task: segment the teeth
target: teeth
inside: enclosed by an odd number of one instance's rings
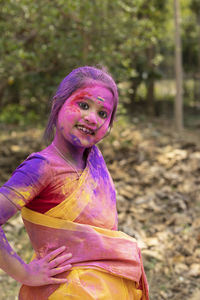
[[[88,134],[93,134],[93,131],[89,129],[84,127],[85,126],[78,125],[77,128],[82,131]]]

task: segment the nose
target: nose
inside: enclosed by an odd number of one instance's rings
[[[97,117],[95,112],[89,112],[85,115],[84,119],[86,119],[84,120],[91,124],[96,125],[97,123]]]

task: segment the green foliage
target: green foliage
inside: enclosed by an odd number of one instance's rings
[[[182,16],[183,14],[182,28],[183,56],[183,62],[184,70],[188,73],[194,73],[199,71],[199,46],[198,40],[199,42],[200,26],[200,22],[198,25],[198,17],[200,17],[200,8],[199,1],[193,0],[189,0],[191,1],[184,1],[182,4]]]
[[[100,64],[105,65],[113,75],[117,82],[132,81],[130,97],[134,98],[134,95],[141,91],[143,96],[144,85],[148,86],[149,80],[156,80],[164,76],[168,70],[173,68],[173,21],[172,0],[163,1],[157,0],[117,0],[113,1],[105,0],[84,1],[78,0],[57,0],[51,1],[10,0],[1,2],[0,21],[0,28],[2,33],[0,37],[0,99],[1,121],[6,122],[13,119],[8,116],[12,109],[16,112],[14,119],[15,123],[21,117],[25,118],[21,106],[27,113],[33,110],[33,115],[45,115],[47,108],[47,103],[54,92],[61,79],[74,68],[83,65],[93,65]],[[194,12],[198,1],[184,1],[183,9],[185,24],[183,36],[184,54],[184,66],[187,71],[197,66],[198,54],[197,31],[195,27],[196,16]],[[32,116],[30,120],[36,118]]]
[[[0,122],[10,124],[14,124],[24,126],[22,125],[34,124],[32,123],[37,124],[38,121],[39,123],[40,118],[38,114],[36,114],[34,110],[32,110],[26,111],[25,107],[14,104],[8,104],[7,106],[2,109],[0,116]]]

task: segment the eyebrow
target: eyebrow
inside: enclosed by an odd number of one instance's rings
[[[107,103],[102,103],[101,108],[107,109],[108,110],[112,110],[112,107],[111,106],[106,104]],[[94,100],[93,99],[86,96],[82,98],[85,100],[88,100],[93,102]],[[100,100],[98,98],[98,97],[94,99]],[[103,99],[102,97],[101,99]]]

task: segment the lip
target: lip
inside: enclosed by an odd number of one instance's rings
[[[96,129],[96,127],[92,127],[91,125],[91,127],[85,124],[79,123],[78,122],[77,126],[82,126],[86,128],[87,129],[92,130],[90,131],[95,131]]]
[[[80,133],[83,133],[87,135],[90,134],[90,135],[94,135],[96,130],[96,129],[93,128],[85,125],[83,124],[77,124],[75,127],[80,131],[82,132]],[[86,132],[85,132],[78,127],[86,128],[85,129],[87,130],[91,132],[92,133]]]

